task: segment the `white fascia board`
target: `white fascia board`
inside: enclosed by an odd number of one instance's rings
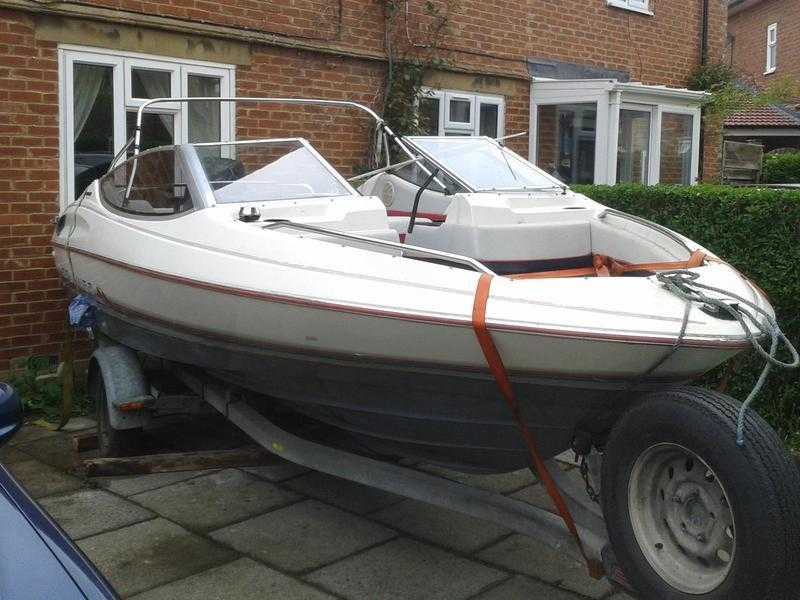
[[[700,104],[705,99],[711,95],[707,92],[676,88],[671,88],[664,86],[658,86],[646,85],[635,83],[617,83],[614,88],[615,91],[619,91],[626,95],[632,94],[644,96],[655,99],[662,104],[665,99],[682,100],[696,104]]]
[[[616,80],[611,79],[551,80],[537,79],[532,80],[532,98],[534,102],[544,104],[596,101],[613,90]]]

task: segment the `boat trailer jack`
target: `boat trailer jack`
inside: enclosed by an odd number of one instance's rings
[[[341,478],[492,522],[518,533],[535,538],[578,562],[584,562],[581,550],[559,516],[525,502],[392,463],[384,462],[308,441],[281,429],[252,407],[229,387],[207,382],[188,370],[176,369],[177,375],[185,384],[266,450],[294,463]],[[608,538],[602,518],[577,484],[568,479],[557,465],[551,463],[551,470],[574,517],[587,555],[600,562],[608,545]]]

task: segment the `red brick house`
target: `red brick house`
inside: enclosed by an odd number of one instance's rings
[[[703,55],[711,61],[721,60],[725,42],[726,6],[722,0],[693,0],[679,3],[650,0],[489,0],[274,0],[266,3],[249,0],[92,0],[72,1],[0,0],[0,375],[15,361],[31,355],[58,356],[63,341],[65,300],[48,248],[53,217],[123,146],[131,128],[131,117],[144,98],[183,95],[296,96],[351,99],[381,109],[387,71],[387,44],[397,57],[438,55],[440,66],[425,73],[426,96],[420,102],[434,132],[500,135],[528,131],[510,142],[513,148],[569,182],[694,182],[700,172],[710,180],[717,176],[719,136],[705,134],[704,169],[700,164],[699,94],[680,89]],[[303,134],[346,173],[365,163],[368,125],[358,120],[280,107],[177,106],[165,105],[145,118],[146,137],[159,143]]]
[[[728,19],[727,54],[730,65],[750,84],[762,88],[779,78],[788,77],[800,82],[800,0],[729,0]],[[725,137],[737,141],[750,140],[762,143],[767,151],[779,148],[800,148],[800,97],[793,106],[768,106],[736,114],[725,122]]]

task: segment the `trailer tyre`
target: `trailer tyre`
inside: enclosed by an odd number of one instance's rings
[[[613,549],[629,582],[647,600],[795,600],[800,585],[800,472],[771,426],[752,410],[747,413],[745,447],[736,445],[736,418],[740,403],[722,394],[694,387],[677,387],[649,394],[627,411],[613,429],[605,448],[602,481],[603,508]]]
[[[98,452],[101,457],[116,457],[136,454],[139,446],[141,430],[140,428],[124,430],[114,429],[111,425],[109,415],[110,406],[108,400],[104,378],[100,369],[96,367],[90,369],[88,385],[88,391],[90,398],[94,403],[97,411],[98,435]]]

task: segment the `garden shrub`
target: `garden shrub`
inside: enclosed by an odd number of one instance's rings
[[[762,178],[765,183],[773,183],[777,184],[790,183],[800,183],[800,152],[788,152],[790,153],[773,154],[764,156]]]
[[[790,191],[703,185],[693,186],[651,186],[622,185],[618,186],[573,186],[574,190],[610,207],[649,219],[685,235],[726,260],[759,285],[767,294],[776,311],[784,334],[797,345],[800,339],[800,191]],[[792,446],[800,449],[800,370],[789,371],[774,369],[755,406]],[[743,401],[754,384],[763,362],[752,352],[739,359],[735,374],[726,392]],[[706,377],[703,383],[713,388],[724,374],[722,368]]]

